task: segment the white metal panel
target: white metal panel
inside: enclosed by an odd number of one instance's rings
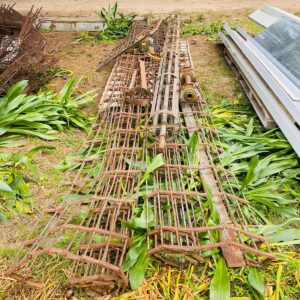
[[[291,98],[296,101],[300,101],[300,91],[298,87],[276,66],[276,64],[269,59],[267,55],[264,54],[264,51],[261,51],[259,45],[253,38],[240,28],[237,28],[237,32],[241,34],[246,40],[247,46],[251,51],[264,66],[272,75],[274,78],[282,87]]]
[[[231,30],[228,25],[223,26],[229,34],[232,39],[235,43],[240,49],[254,67],[270,88],[282,103],[282,104],[289,112],[293,117],[300,126],[300,102],[293,101],[283,88],[277,82],[272,75],[251,51],[248,46],[244,38],[235,31]]]
[[[251,19],[260,25],[266,28],[270,26],[274,23],[281,18],[285,17],[297,22],[300,23],[300,18],[292,14],[275,7],[266,5],[262,10],[257,10],[248,16]]]
[[[262,26],[266,28],[270,26],[278,20],[279,19],[272,16],[261,10],[256,10],[256,11],[249,15],[249,18],[257,23]]]
[[[273,17],[278,19],[284,17],[290,18],[291,19],[299,23],[300,23],[300,18],[292,14],[275,7],[266,5],[263,9],[263,10],[265,13]]]
[[[219,34],[224,44],[247,79],[257,93],[260,98],[276,122],[283,133],[286,137],[297,154],[300,158],[300,131],[289,114],[282,106],[280,102],[271,91],[267,84],[263,81],[253,66],[248,60],[238,47],[231,39],[227,37],[222,33]]]

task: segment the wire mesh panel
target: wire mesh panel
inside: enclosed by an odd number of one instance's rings
[[[127,50],[131,48],[139,43],[149,36],[153,35],[159,29],[163,22],[162,20],[156,20],[158,21],[154,21],[151,25],[144,28],[143,24],[139,24],[139,25],[133,27],[133,29],[130,34],[126,37],[125,41],[123,42],[118,46],[100,62],[99,66],[99,70],[101,68]]]
[[[160,66],[153,97],[150,119],[150,124],[152,128],[153,135],[158,137],[159,141],[159,149],[163,151],[166,141],[171,139],[176,133],[179,123],[179,47],[179,22],[177,18],[173,18],[170,22],[166,35],[166,39],[163,51],[163,55],[160,61]]]
[[[0,8],[0,93],[4,92],[15,82],[19,80],[25,79],[29,80],[29,85],[27,89],[35,89],[40,85],[48,80],[51,74],[41,76],[43,71],[47,70],[51,66],[55,65],[56,60],[45,55],[45,41],[41,34],[36,29],[39,25],[36,19],[40,16],[41,8],[34,11],[32,7],[28,14],[24,16],[19,13],[11,5],[1,5]]]
[[[64,279],[67,286],[72,285],[91,288],[102,292],[117,288],[125,288],[128,283],[127,275],[121,270],[130,243],[131,233],[122,223],[130,220],[137,200],[138,188],[142,173],[137,161],[144,156],[146,144],[142,134],[146,127],[150,102],[159,66],[159,62],[148,55],[137,50],[130,50],[119,57],[113,69],[100,102],[98,116],[87,138],[84,158],[75,159],[75,164],[66,175],[62,185],[69,187],[63,202],[57,207],[50,208],[46,211],[53,215],[38,237],[26,244],[34,243],[27,256],[8,270],[7,274],[12,277],[36,287],[45,287],[51,279],[47,277],[43,283],[35,280],[40,272],[40,266],[43,260],[50,261],[52,256],[57,256],[67,261],[69,270]]]
[[[26,243],[32,247],[27,255],[9,269],[6,274],[29,285],[42,288],[53,282],[56,273],[49,275],[43,267],[50,264],[64,264],[63,282],[68,286],[73,285],[108,292],[116,288],[125,288],[128,283],[128,274],[122,270],[126,255],[140,231],[127,225],[143,212],[146,217],[146,228],[143,228],[148,254],[163,263],[178,267],[204,262],[204,257],[221,250],[229,267],[238,267],[249,265],[258,265],[263,258],[274,258],[264,238],[251,232],[256,225],[254,215],[251,223],[242,212],[248,201],[232,182],[236,179],[232,172],[218,164],[221,151],[216,144],[218,136],[194,77],[190,86],[196,96],[194,100],[186,99],[180,92],[180,69],[186,74],[195,74],[187,42],[179,42],[178,20],[171,18],[167,28],[162,27],[153,34],[160,49],[168,49],[159,59],[148,52],[132,47],[120,55],[112,71],[100,102],[98,115],[82,150],[83,156],[74,160],[63,182],[65,188],[63,202],[46,210],[53,215],[38,236]],[[167,109],[176,113],[176,128],[167,127],[169,120],[174,126],[175,120],[163,119]],[[160,90],[162,102],[166,96],[166,111],[161,111],[162,107],[156,101]],[[165,133],[161,134],[162,124],[172,138],[168,139]],[[155,116],[160,116],[157,123],[161,126],[156,128],[153,122]],[[163,67],[171,65],[170,73]],[[151,164],[155,161],[159,162],[155,168]],[[263,242],[264,248],[259,247]]]

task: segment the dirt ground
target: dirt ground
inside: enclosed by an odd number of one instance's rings
[[[244,0],[240,1],[234,0],[200,0],[169,0],[165,1],[157,0],[142,0],[138,1],[134,0],[119,0],[118,3],[120,11],[127,12],[134,12],[139,14],[154,13],[187,12],[193,12],[197,11],[201,12],[214,11],[228,11],[246,9],[257,9],[262,7],[267,4],[291,11],[300,10],[300,0],[271,0],[267,1],[261,0]],[[117,1],[91,0],[82,1],[80,0],[30,0],[1,0],[0,3],[16,3],[16,8],[22,11],[27,11],[33,4],[37,7],[43,6],[43,14],[46,16],[93,16],[95,11],[107,6],[109,3],[112,4]]]

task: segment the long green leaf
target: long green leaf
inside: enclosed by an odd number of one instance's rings
[[[253,156],[255,157],[252,157],[249,163],[248,167],[248,171],[245,179],[241,187],[242,191],[244,189],[255,180],[256,176],[256,174],[255,169],[258,164],[259,160],[258,156]]]
[[[246,131],[246,135],[247,137],[251,136],[251,135],[253,132],[253,127],[254,129],[253,124],[253,120],[254,122],[253,118],[251,118],[248,125],[247,126]]]
[[[8,224],[9,223],[7,218],[3,213],[2,214],[0,210],[0,222],[1,220],[4,224]]]
[[[265,285],[263,275],[255,268],[250,268],[248,275],[248,281],[251,286],[262,296],[264,295]]]
[[[13,85],[8,91],[6,97],[8,101],[8,102],[12,100],[23,93],[28,83],[28,81],[26,80],[22,80]]]
[[[229,300],[230,298],[230,282],[226,265],[224,260],[221,256],[215,270],[213,279],[212,280],[210,286],[210,300]]]
[[[124,272],[129,272],[129,279],[131,288],[134,289],[138,288],[142,282],[144,278],[145,273],[150,261],[147,255],[147,239],[145,235],[141,235],[143,236],[138,236],[133,239],[133,243],[130,250],[127,253],[125,262],[122,268]]]
[[[148,178],[150,174],[158,168],[164,165],[165,163],[162,154],[157,154],[159,155],[155,156],[147,168],[144,174],[140,183],[141,186]]]
[[[0,180],[0,191],[9,192],[13,192],[13,191],[10,186],[6,183],[4,181]]]

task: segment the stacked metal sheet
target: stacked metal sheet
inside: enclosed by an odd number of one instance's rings
[[[273,128],[278,125],[298,155],[300,157],[300,77],[299,73],[300,65],[300,54],[299,50],[300,34],[300,18],[271,7],[267,7],[261,12],[257,12],[251,15],[252,19],[257,20],[261,24],[267,27],[264,32],[260,33],[254,38],[240,28],[233,30],[227,25],[224,26],[226,34],[220,32],[220,36],[225,46],[225,57],[238,76],[242,84],[247,95],[263,124],[268,129]],[[269,18],[264,18],[265,14]]]
[[[266,6],[261,10],[257,10],[248,16],[251,19],[260,25],[266,28],[269,27],[280,19],[281,19],[285,17],[295,21],[299,21],[298,17],[292,14],[275,7],[270,6]]]

